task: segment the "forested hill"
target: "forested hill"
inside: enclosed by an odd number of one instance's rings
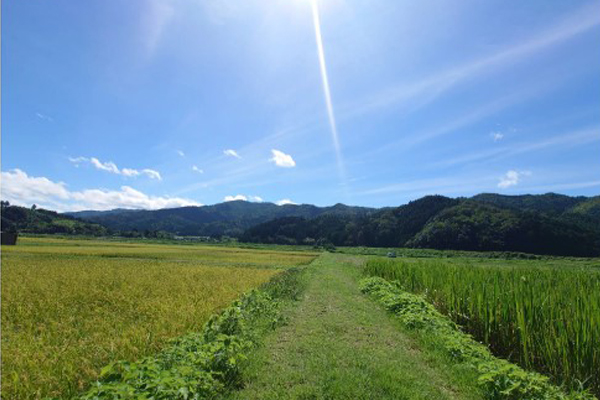
[[[269,243],[331,243],[335,245],[389,247],[415,247],[445,249],[491,251],[516,251],[541,254],[580,256],[600,256],[600,196],[590,198],[548,194],[544,195],[506,196],[494,194],[482,194],[469,199],[452,199],[441,196],[428,196],[396,208],[387,209],[363,216],[320,216],[312,219],[300,218],[281,218],[250,228],[241,236],[242,241]]]
[[[102,212],[94,211],[88,211],[69,213],[69,215],[99,223],[115,231],[164,231],[180,235],[220,236],[224,235],[238,237],[248,228],[274,219],[293,216],[309,219],[326,215],[350,217],[356,217],[368,215],[378,210],[372,208],[347,206],[342,204],[337,204],[330,207],[319,207],[312,205],[295,205],[291,204],[279,206],[272,203],[255,203],[243,201],[231,201],[208,206],[195,206],[156,210],[114,210]]]
[[[377,209],[336,204],[330,207],[319,207],[312,205],[282,205],[235,201],[200,207],[186,207],[157,210],[131,210],[89,211],[61,214],[43,210],[33,210],[10,207],[10,212],[2,209],[3,226],[18,226],[18,229],[40,232],[103,234],[109,231],[122,234],[133,231],[141,235],[163,233],[182,235],[222,237],[231,236],[249,242],[292,244],[306,244],[329,243],[337,246],[412,247],[465,250],[496,251],[517,251],[545,254],[581,256],[600,256],[600,197],[573,197],[557,194],[510,196],[485,193],[469,198],[454,199],[442,196],[427,196],[398,207]],[[9,216],[14,214],[19,216],[17,225]]]
[[[13,206],[6,202],[2,201],[1,208],[1,226],[3,232],[23,232],[47,234],[71,234],[97,236],[106,235],[108,232],[107,228],[98,224],[85,221],[66,215],[57,213],[57,212],[34,207],[28,208],[17,206]]]

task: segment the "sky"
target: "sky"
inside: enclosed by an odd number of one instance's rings
[[[327,205],[342,203],[367,206],[396,206],[426,195],[469,196],[483,192],[514,194],[553,192],[588,196],[600,194],[600,1],[506,0],[162,0],[34,0],[2,2],[2,142],[2,199],[18,205],[35,205],[59,211],[123,208],[160,208],[238,200]]]

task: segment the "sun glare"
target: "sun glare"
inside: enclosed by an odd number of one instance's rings
[[[338,132],[331,97],[330,88],[326,65],[321,29],[318,4],[317,5],[317,0],[310,0],[315,31],[315,36],[317,47],[321,76],[328,117],[334,149],[336,154],[336,158],[339,176],[342,184],[345,189],[346,179],[346,174],[340,145]]]

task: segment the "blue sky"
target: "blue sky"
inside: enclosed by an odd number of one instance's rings
[[[309,0],[141,0],[2,1],[2,198],[17,204],[36,204],[58,210],[171,207],[192,204],[211,204],[231,199],[328,205],[339,202],[370,206],[395,206],[431,193],[466,197],[483,191],[510,194],[556,192],[574,195],[598,195],[600,186],[600,1],[524,1],[426,0],[421,1],[363,0],[318,0],[317,6]]]

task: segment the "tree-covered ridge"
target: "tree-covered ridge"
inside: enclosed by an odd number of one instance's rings
[[[551,215],[559,215],[590,199],[582,196],[574,197],[554,193],[550,193],[539,195],[504,195],[489,193],[482,193],[471,198],[479,202],[491,204],[503,208],[510,208],[522,211],[533,211]]]
[[[248,228],[274,219],[293,216],[295,217],[312,218],[322,215],[351,216],[358,216],[372,213],[374,209],[363,207],[355,207],[339,204],[329,207],[319,207],[312,205],[287,205],[279,206],[272,203],[254,203],[243,201],[233,201],[213,205],[198,207],[194,206],[156,210],[123,210],[103,212],[90,212],[70,213],[70,215],[77,216],[96,222],[116,231],[164,231],[180,235],[219,236],[227,236],[238,237]]]
[[[441,212],[427,224],[423,228],[414,238],[406,242],[406,246],[413,247],[462,250],[492,251],[505,250],[541,254],[591,256],[600,255],[600,239],[595,232],[573,222],[530,211],[518,211],[501,208],[471,200],[465,200],[458,205]]]
[[[85,221],[66,215],[52,211],[38,208],[34,206],[30,208],[11,205],[7,202],[2,201],[1,206],[1,217],[2,231],[7,232],[21,232],[47,234],[70,234],[96,236],[106,235],[108,232],[107,228],[98,224]]]
[[[409,247],[463,250],[498,251],[513,251],[542,254],[573,256],[600,256],[600,198],[574,198],[552,194],[537,196],[505,196],[486,194],[467,199],[452,199],[441,196],[427,196],[403,206],[359,217],[322,216],[313,219],[297,218],[282,218],[250,228],[241,236],[242,240],[253,242],[298,244],[327,243],[340,246]]]
[[[442,196],[427,196],[398,207],[377,209],[336,204],[330,207],[319,207],[307,204],[278,206],[272,203],[255,203],[236,201],[200,207],[186,207],[157,210],[132,210],[88,211],[65,215],[43,210],[15,209],[2,215],[3,226],[36,233],[104,234],[109,230],[119,234],[152,237],[161,235],[206,236],[216,237],[229,236],[248,242],[287,244],[330,244],[339,246],[402,247],[491,251],[511,251],[553,255],[586,256],[600,256],[600,197],[572,197],[551,193],[541,195],[510,196],[495,194],[482,194],[469,198],[454,199]],[[86,224],[72,216],[78,216],[94,224]]]

